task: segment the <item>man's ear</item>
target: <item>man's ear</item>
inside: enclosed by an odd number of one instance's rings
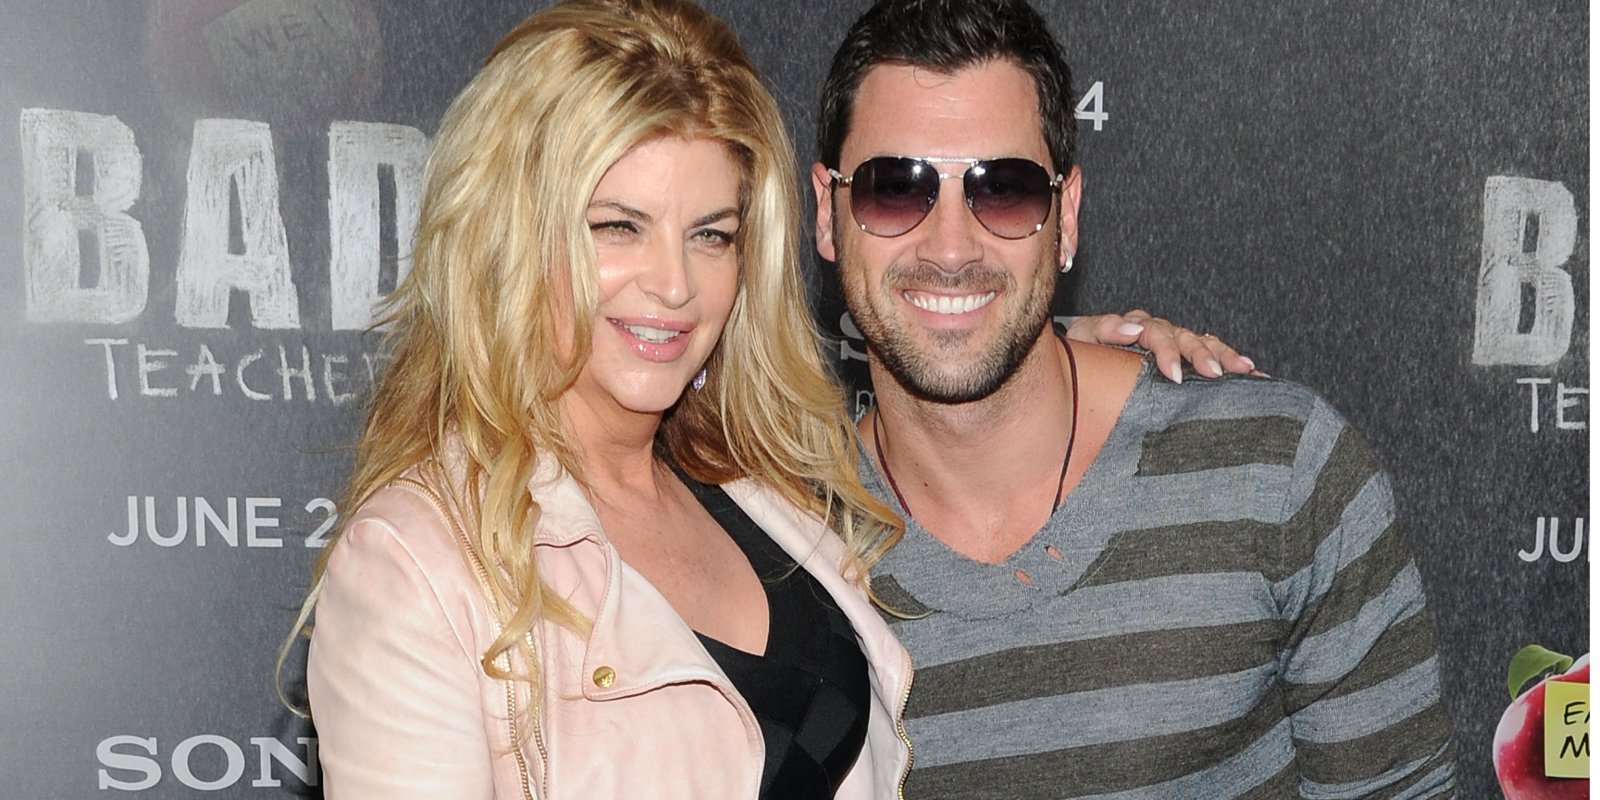
[[[1064,179],[1060,192],[1059,212],[1061,229],[1060,248],[1058,255],[1058,266],[1065,265],[1067,259],[1077,253],[1079,241],[1078,218],[1082,193],[1082,176],[1079,168],[1075,165]]]
[[[831,262],[837,262],[833,231],[833,179],[824,164],[818,162],[813,164],[811,171],[811,181],[816,203],[815,237],[817,253],[823,258]]]

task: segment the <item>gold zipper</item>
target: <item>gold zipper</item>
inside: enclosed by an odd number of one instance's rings
[[[910,693],[915,670],[908,652],[905,656],[906,672],[906,682],[896,710],[895,723],[897,732],[907,749],[907,760],[899,778],[897,789],[898,800],[905,800],[904,788],[914,761],[914,749],[910,738],[905,729],[903,720]]]
[[[541,776],[541,797],[550,798],[550,793],[548,783],[550,774],[549,759],[542,733],[542,728],[535,717],[532,727],[532,734],[536,748],[539,753],[542,767]],[[522,775],[524,786],[525,800],[534,800],[528,796],[529,790],[528,785],[529,777],[524,763]],[[525,639],[531,652],[539,652],[533,640],[533,634],[531,630],[525,634]],[[514,726],[515,714],[510,717]],[[516,750],[520,756],[520,747]],[[513,705],[512,712],[516,711]]]
[[[429,486],[415,478],[400,478],[396,482],[410,484],[418,490],[433,504],[443,517],[477,573],[481,589],[488,600],[489,582],[488,571],[471,547],[455,517],[447,511],[443,498]],[[526,759],[519,742],[517,720],[516,686],[514,680],[505,680],[506,691],[508,731],[512,747],[512,753],[517,763],[524,800],[534,800],[531,785],[531,777]],[[532,733],[544,767],[542,774],[548,776],[548,756],[537,719],[534,719]],[[501,668],[510,674],[512,668],[508,650],[500,655]],[[502,629],[499,621],[490,613],[490,622],[494,637],[498,639]],[[528,637],[530,648],[532,643],[530,630]],[[549,793],[546,786],[543,794],[547,797]]]
[[[505,680],[509,736],[511,737],[512,751],[518,765],[520,781],[524,799],[533,800],[531,786],[531,780],[525,758],[518,740],[518,727],[516,722],[517,704],[515,698],[515,685],[513,681]],[[509,672],[509,659],[501,666]],[[543,758],[543,751],[541,746],[541,758]],[[538,726],[534,725],[536,732]]]

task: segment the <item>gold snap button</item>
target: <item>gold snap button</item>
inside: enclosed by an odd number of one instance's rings
[[[601,666],[594,671],[592,678],[595,685],[601,688],[608,688],[612,686],[616,679],[616,673],[614,669],[608,666]]]

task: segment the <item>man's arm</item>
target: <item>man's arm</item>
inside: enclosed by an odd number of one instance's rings
[[[1429,798],[1454,796],[1454,760],[1450,724],[1442,702],[1434,629],[1418,571],[1396,520],[1389,481],[1361,437],[1319,399],[1305,427],[1288,496],[1279,575],[1287,575],[1273,586],[1288,626],[1279,676],[1297,753],[1302,796],[1324,798],[1408,797]]]

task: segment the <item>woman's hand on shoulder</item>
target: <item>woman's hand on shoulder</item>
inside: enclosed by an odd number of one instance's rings
[[[1163,318],[1155,317],[1142,309],[1136,309],[1120,314],[1104,314],[1076,317],[1066,331],[1072,340],[1095,344],[1140,347],[1152,354],[1161,373],[1174,382],[1181,382],[1182,362],[1188,361],[1196,373],[1206,377],[1219,377],[1226,373],[1262,375],[1253,361],[1213,334],[1199,333]]]

